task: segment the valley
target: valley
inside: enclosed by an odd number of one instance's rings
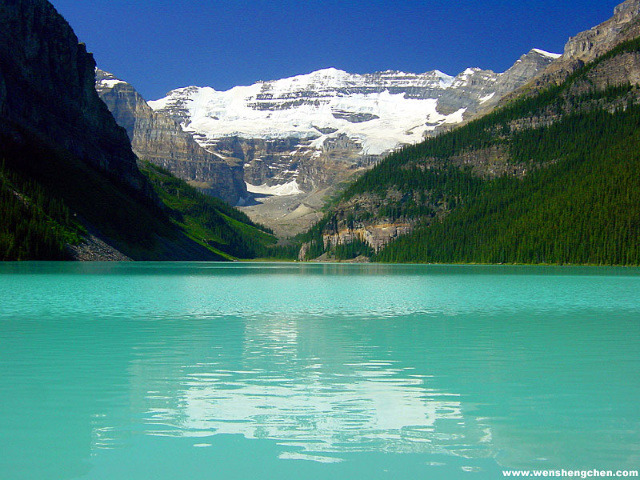
[[[3,74],[0,91],[2,150],[2,203],[7,220],[1,237],[3,258],[184,259],[283,258],[305,260],[349,260],[358,257],[379,261],[635,264],[635,186],[628,175],[635,170],[635,117],[640,98],[639,22],[640,1],[628,0],[616,7],[612,18],[569,39],[562,55],[533,48],[502,73],[473,67],[452,76],[435,69],[421,74],[392,70],[361,74],[330,68],[223,90],[193,86],[175,89],[159,100],[146,101],[129,82],[100,69],[66,23],[45,0],[17,14],[6,5],[0,13],[36,40],[37,48],[23,49],[18,34],[2,36]],[[52,70],[36,62],[56,57],[64,59]],[[19,23],[38,16],[38,24]],[[82,253],[85,244],[96,252]],[[52,102],[52,92],[64,101]]]
[[[208,87],[187,87],[171,91],[164,99],[147,102],[155,114],[145,105],[141,114],[127,107],[141,103],[141,97],[125,82],[103,72],[97,81],[97,89],[117,118],[125,118],[123,126],[135,116],[160,118],[181,126],[209,155],[208,163],[226,163],[235,168],[241,166],[249,194],[243,197],[239,186],[235,204],[257,221],[276,231],[280,237],[292,237],[307,230],[319,217],[326,201],[348,182],[353,180],[398,148],[420,142],[427,137],[437,135],[490,109],[505,95],[525,83],[551,63],[558,56],[534,48],[503,74],[472,67],[453,77],[436,70],[421,74],[389,71],[358,75],[331,68],[289,78],[237,87],[221,92]],[[193,165],[193,160],[185,161],[174,157],[170,167],[165,159],[155,159],[147,147],[137,149],[139,155],[165,167],[205,192],[228,199],[219,192],[221,179],[204,171],[186,172],[181,165]],[[146,121],[139,121],[131,132],[135,150],[143,138],[154,138],[154,128]],[[110,99],[118,95],[131,99],[118,103]],[[265,195],[250,195],[258,191]]]
[[[61,0],[0,0],[0,461],[0,477],[12,479],[157,479],[493,480],[511,476],[638,476],[640,441],[640,121],[640,0],[580,1],[382,2],[200,2]]]

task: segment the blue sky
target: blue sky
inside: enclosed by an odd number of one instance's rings
[[[158,0],[51,0],[54,5],[66,18],[102,68],[133,84],[147,100],[163,97],[169,90],[190,85],[211,86],[218,90],[310,72],[321,68],[334,67],[355,73],[364,73],[390,69],[412,72],[423,72],[435,69],[454,75],[469,67],[479,67],[501,72],[508,68],[522,54],[535,47],[560,54],[568,37],[608,19],[620,0],[513,0],[464,1],[460,0],[391,1],[279,0],[216,1]]]

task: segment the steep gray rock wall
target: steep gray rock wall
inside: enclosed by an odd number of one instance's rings
[[[637,22],[640,12],[640,0],[628,0],[614,8],[614,17],[591,29],[580,33],[570,39],[565,46],[562,60],[572,60],[586,63],[605,53],[619,43],[637,36],[640,32],[640,26]]]
[[[67,151],[145,195],[151,196],[151,189],[138,169],[126,132],[118,126],[107,108],[94,90],[95,61],[78,39],[69,25],[50,3],[44,0],[0,0],[0,103],[0,131],[17,143],[26,143],[25,132],[37,136],[50,145]]]
[[[119,125],[126,129],[134,151],[139,157],[165,168],[180,178],[190,182],[204,192],[222,199],[234,205],[247,196],[241,165],[228,163],[219,156],[209,153],[203,148],[187,133],[183,132],[179,124],[167,116],[154,112],[131,85],[104,71],[96,70],[96,90],[111,112]]]
[[[504,103],[522,94],[533,94],[552,84],[558,84],[565,80],[570,74],[622,43],[640,36],[640,0],[628,0],[615,7],[613,17],[588,30],[579,33],[573,37],[569,38],[562,55],[528,83],[504,97],[500,103]],[[633,67],[614,64],[621,62],[628,62],[630,58],[617,57],[606,68],[618,71],[607,79],[612,84],[618,84],[626,82],[637,83],[638,74]]]

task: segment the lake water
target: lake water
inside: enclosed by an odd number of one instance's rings
[[[597,268],[177,263],[9,263],[0,265],[0,478],[7,479],[497,479],[503,469],[636,469],[640,463],[640,277],[639,269]]]

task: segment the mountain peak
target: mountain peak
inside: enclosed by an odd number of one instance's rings
[[[627,17],[632,18],[640,14],[640,0],[628,0],[615,7],[614,12],[614,16],[620,18]]]
[[[533,48],[528,54],[528,55],[533,54],[531,53],[537,54],[554,59],[561,57],[561,54],[551,53],[541,49],[535,48]]]
[[[310,73],[233,88],[226,91],[217,91],[211,88],[186,88],[173,91],[165,98],[149,103],[152,108],[177,120],[205,148],[214,151],[229,138],[259,139],[265,141],[291,139],[296,143],[310,142],[305,148],[321,152],[343,135],[351,140],[360,155],[382,155],[400,145],[419,142],[425,136],[450,127],[476,112],[480,106],[487,108],[512,88],[529,79],[556,57],[534,52],[532,60],[525,61],[499,81],[503,75],[478,68],[468,68],[454,77],[435,70],[419,74],[390,70],[362,74],[350,73],[333,67],[320,69]],[[241,155],[237,148],[231,154]]]
[[[343,70],[338,69],[333,67],[330,67],[322,69],[316,71],[311,74],[313,74],[325,76],[336,76],[349,75],[349,73]]]
[[[101,88],[113,88],[119,84],[127,84],[127,83],[108,72],[102,70],[96,67],[96,87],[99,93]]]

